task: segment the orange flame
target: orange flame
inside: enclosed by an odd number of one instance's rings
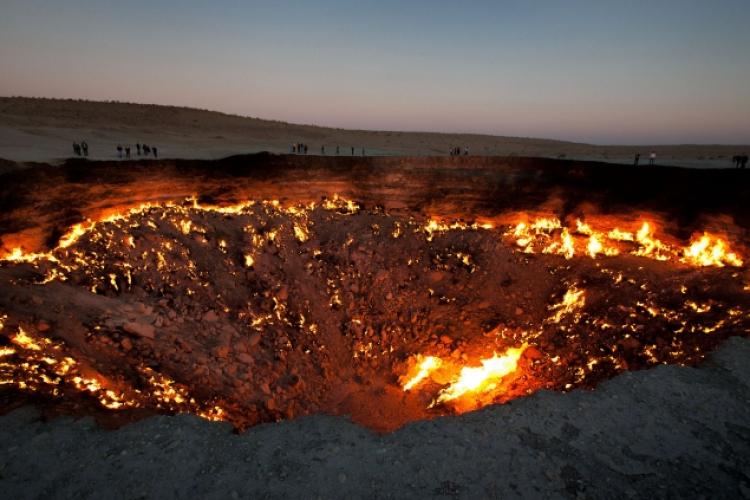
[[[404,383],[403,388],[405,392],[410,390],[426,378],[436,369],[442,365],[442,359],[432,356],[423,357],[419,354],[418,358],[422,358],[421,362],[417,365],[417,373],[409,377],[406,383]]]
[[[692,244],[688,247],[684,249],[682,261],[691,264],[699,266],[714,266],[721,267],[728,265],[739,267],[743,266],[743,261],[736,253],[728,251],[727,245],[725,241],[708,233],[704,233],[700,238],[694,238]]]
[[[494,353],[492,357],[480,360],[482,366],[474,367],[463,367],[457,379],[439,393],[436,403],[440,403],[455,400],[471,393],[486,393],[495,389],[501,379],[514,372],[517,368],[518,361],[528,345],[524,344],[518,348],[511,348],[501,355]]]

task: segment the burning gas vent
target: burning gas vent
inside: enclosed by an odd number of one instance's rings
[[[663,235],[651,220],[622,219],[621,223],[574,220],[567,224],[554,217],[517,214],[518,224],[503,227],[490,222],[425,220],[360,207],[359,203],[335,197],[314,205],[284,207],[275,201],[249,202],[231,206],[207,206],[194,201],[137,207],[101,221],[77,224],[50,253],[26,253],[20,248],[5,256],[0,267],[0,382],[6,395],[32,394],[52,403],[80,410],[93,401],[107,412],[186,412],[232,422],[237,428],[317,412],[346,415],[377,430],[391,430],[409,421],[474,409],[546,389],[590,388],[622,371],[669,363],[695,363],[727,336],[748,334],[748,278],[741,255],[727,238],[705,232],[684,243]]]

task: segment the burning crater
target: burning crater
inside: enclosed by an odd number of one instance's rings
[[[184,202],[141,205],[99,221],[77,224],[48,252],[28,253],[16,248],[0,262],[0,378],[5,407],[29,398],[66,411],[135,418],[154,413],[190,412],[210,419],[228,420],[238,428],[319,412],[351,415],[355,421],[379,431],[390,431],[410,421],[466,411],[544,390],[591,388],[621,372],[667,363],[693,364],[727,337],[750,332],[747,272],[736,242],[704,232],[684,242],[662,233],[652,220],[616,216],[560,219],[549,214],[510,213],[503,219],[510,222],[425,219],[333,196],[317,203],[295,205],[263,200],[228,206],[207,205],[190,198]]]

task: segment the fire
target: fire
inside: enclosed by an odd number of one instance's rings
[[[743,260],[739,254],[731,250],[727,241],[707,233],[691,241],[690,245],[684,248],[664,242],[655,236],[656,231],[651,222],[644,220],[637,231],[631,232],[616,227],[605,231],[599,230],[577,218],[574,228],[564,226],[559,219],[551,217],[540,217],[530,222],[522,221],[506,231],[503,236],[512,238],[516,246],[522,248],[524,253],[540,253],[561,255],[570,260],[577,254],[595,258],[600,255],[613,256],[625,253],[661,261],[674,261],[698,267],[709,266],[721,267],[726,266],[743,267]]]
[[[671,259],[669,255],[671,249],[669,247],[653,236],[653,232],[649,223],[645,221],[634,237],[636,241],[641,247],[634,252],[635,255],[647,257],[662,261]]]
[[[94,222],[89,221],[82,223],[78,223],[71,227],[71,228],[64,236],[59,239],[58,246],[60,248],[66,248],[74,244],[78,239],[89,231],[94,225]]]
[[[518,361],[528,345],[525,344],[518,348],[511,348],[501,355],[494,353],[492,357],[480,360],[481,366],[475,367],[463,367],[458,377],[447,387],[440,391],[435,403],[437,404],[455,400],[471,394],[488,393],[496,389],[500,380],[517,370]]]
[[[334,194],[332,198],[326,199],[322,202],[322,207],[327,210],[334,210],[342,214],[356,214],[361,208],[359,204],[354,201],[340,197],[338,194]]]
[[[576,222],[576,232],[586,235],[591,235],[594,233],[593,232],[590,226],[579,219],[577,219]]]
[[[26,333],[22,327],[19,327],[18,332],[12,339],[13,343],[14,343],[20,347],[31,350],[38,351],[42,350],[42,346],[34,339]]]
[[[584,290],[579,290],[577,287],[573,286],[567,290],[561,302],[549,307],[550,311],[556,311],[550,319],[551,322],[558,323],[564,316],[573,312],[577,309],[583,308],[585,304],[585,294]]]
[[[414,367],[402,378],[403,382],[402,388],[405,392],[411,390],[429,378],[434,382],[445,386],[438,393],[430,407],[445,403],[450,403],[460,410],[475,408],[479,401],[490,401],[498,395],[497,390],[503,379],[517,370],[519,359],[528,346],[524,343],[521,347],[510,348],[500,355],[493,351],[493,356],[479,360],[479,366],[460,366],[451,358],[442,359],[438,357],[417,355]]]
[[[255,349],[274,349],[274,367],[288,344],[311,356],[328,349],[325,344],[353,311],[363,319],[353,318],[352,338],[356,340],[354,359],[384,366],[401,352],[406,333],[391,326],[412,319],[409,334],[437,324],[463,306],[461,293],[466,292],[468,325],[485,327],[471,318],[480,309],[505,326],[473,336],[482,342],[480,352],[470,336],[434,343],[439,356],[415,355],[400,383],[404,392],[424,391],[423,406],[447,405],[434,411],[460,411],[539,389],[538,381],[560,381],[559,387],[586,385],[606,374],[650,363],[687,359],[689,349],[681,343],[692,333],[721,335],[739,330],[746,313],[741,305],[729,310],[720,300],[658,302],[659,283],[647,275],[653,270],[634,258],[606,262],[601,256],[629,254],[689,266],[744,266],[741,256],[730,249],[730,241],[703,232],[685,245],[658,232],[653,222],[640,220],[619,228],[597,226],[595,218],[571,224],[554,217],[531,218],[510,227],[440,219],[388,218],[381,211],[354,216],[360,205],[336,196],[317,207],[313,204],[284,207],[278,200],[247,202],[221,207],[200,204],[196,199],[154,206],[146,204],[95,222],[78,223],[48,253],[27,253],[15,247],[0,265],[4,271],[15,271],[7,262],[39,265],[30,279],[37,285],[60,280],[100,295],[124,295],[146,288],[155,294],[182,292],[185,306],[205,303],[208,295],[222,319],[264,341]],[[176,373],[177,380],[135,364],[129,381],[109,372],[104,364],[87,365],[87,352],[47,336],[34,318],[14,318],[12,332],[4,332],[0,352],[0,384],[11,384],[22,390],[59,396],[78,391],[95,398],[104,408],[156,408],[167,411],[187,411],[212,419],[238,419],[253,399],[224,400],[202,389],[190,394],[203,380]],[[419,316],[410,309],[387,324],[372,326],[365,310],[348,307],[367,295],[373,268],[361,265],[362,255],[375,255],[354,228],[321,239],[323,223],[343,221],[355,228],[364,221],[368,239],[382,246],[402,243],[409,253],[387,262],[388,267],[408,262],[405,277],[439,270],[441,276],[452,276],[428,287],[431,281],[411,280],[417,284],[400,283],[408,293],[429,291],[430,304],[439,303],[447,312],[430,317],[432,305],[419,304]],[[469,275],[487,276],[496,260],[485,258],[489,250],[501,247],[531,254],[554,254],[561,258],[517,259],[523,266],[543,266],[550,273],[554,300],[539,303],[511,283],[510,310],[493,302],[476,310]],[[341,322],[321,322],[291,283],[283,298],[272,266],[297,258],[312,279],[325,278],[322,301]],[[217,258],[229,281],[247,279],[262,299],[235,306],[213,290],[208,268],[191,251],[195,248]],[[124,332],[119,323],[90,325],[92,341],[109,340],[97,349],[120,349],[127,363],[141,355],[140,342],[150,342]],[[657,349],[643,333],[652,323],[654,329],[680,335]],[[156,329],[160,328],[168,310],[183,310],[168,304],[147,320]],[[521,360],[528,344],[543,346],[550,356],[529,353]],[[617,339],[600,348],[589,339],[601,334]],[[215,356],[232,368],[237,366],[231,355]],[[416,251],[428,240],[429,260]],[[600,259],[593,263],[562,261],[566,259]],[[586,271],[581,280],[571,275],[580,267]],[[217,332],[216,320],[200,319]],[[620,296],[640,299],[617,304]],[[699,289],[697,279],[692,279],[689,290]],[[237,378],[253,373],[241,367]],[[601,293],[612,282],[619,289]],[[580,349],[579,359],[564,356]],[[510,375],[523,370],[523,381]],[[674,281],[684,295],[689,289]],[[266,418],[280,418],[281,409]],[[486,234],[468,234],[481,228]],[[450,286],[460,284],[457,295]],[[221,232],[214,220],[221,219]],[[617,342],[633,337],[622,346]]]
[[[245,267],[251,268],[254,264],[254,258],[249,254],[245,254],[244,257],[244,261]]]
[[[739,267],[743,266],[743,261],[736,253],[728,251],[727,244],[720,238],[714,237],[705,232],[700,238],[694,238],[692,244],[684,250],[682,261],[689,264],[700,266],[714,266],[721,267],[728,265]]]
[[[405,392],[410,390],[429,376],[431,373],[442,365],[442,359],[432,356],[423,357],[419,354],[418,358],[423,358],[416,367],[418,371],[415,375],[408,377],[407,382],[403,384],[403,389]]]
[[[590,235],[589,242],[587,246],[587,252],[590,257],[595,258],[597,254],[602,252],[603,247],[596,235]]]

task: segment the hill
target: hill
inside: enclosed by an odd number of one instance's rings
[[[320,154],[323,145],[327,154],[335,154],[338,145],[342,155],[361,155],[364,147],[366,155],[406,155],[413,156],[446,155],[452,146],[468,147],[472,155],[557,157],[630,163],[635,152],[641,152],[643,162],[651,150],[656,151],[659,162],[685,166],[731,167],[731,157],[750,148],[745,147],[713,145],[637,146],[601,146],[544,139],[494,136],[474,134],[351,130],[289,123],[227,114],[192,108],[145,104],[20,97],[0,97],[0,158],[16,161],[56,162],[73,155],[72,142],[84,140],[90,145],[91,158],[110,159],[117,157],[116,144],[131,145],[132,155],[136,156],[135,143],[156,144],[161,156],[173,158],[215,159],[229,155],[265,151],[280,153],[289,152],[292,143],[302,142],[309,145],[309,154]]]

